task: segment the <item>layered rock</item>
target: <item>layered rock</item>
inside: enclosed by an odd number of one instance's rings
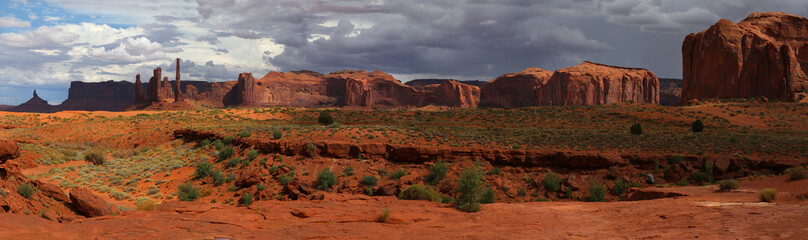
[[[716,98],[742,98],[759,96],[786,101],[795,101],[803,98],[808,90],[808,79],[805,72],[808,66],[808,18],[779,12],[755,12],[737,24],[725,19],[719,21],[708,29],[699,33],[692,33],[685,38],[682,47],[684,84],[681,101],[684,103],[693,99]]]
[[[515,107],[534,106],[538,104],[538,91],[550,78],[554,74],[550,71],[537,68],[529,68],[520,72],[504,74],[489,82],[481,88],[480,107]]]
[[[480,87],[464,84],[454,80],[447,80],[430,91],[426,90],[427,92],[426,96],[423,101],[418,104],[422,106],[428,105],[445,106],[463,108],[474,108],[478,106],[480,98]]]
[[[418,106],[424,93],[403,84],[390,75],[380,71],[376,71],[369,73],[363,70],[345,70],[338,72],[333,72],[325,76],[328,86],[328,90],[329,96],[335,96],[342,106]]]
[[[261,79],[255,79],[251,73],[242,73],[240,74],[235,87],[236,102],[241,105],[256,106],[333,106],[339,103],[337,99],[328,96],[328,86],[322,74],[310,71],[285,72],[285,73],[272,71],[263,76]]]
[[[630,101],[655,104],[659,103],[659,81],[653,73],[645,69],[618,67],[589,62],[585,62],[577,66],[561,69],[555,72],[549,80],[541,87],[538,100],[540,105],[596,105]]]

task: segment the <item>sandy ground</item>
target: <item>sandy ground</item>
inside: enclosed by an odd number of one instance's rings
[[[71,223],[61,224],[51,222],[35,216],[12,214],[0,214],[0,239],[85,239],[89,237],[101,239],[213,239],[218,236],[233,239],[696,239],[808,239],[808,202],[796,198],[797,192],[808,190],[808,180],[786,181],[785,176],[743,183],[740,189],[729,192],[716,191],[716,185],[708,186],[650,189],[656,191],[673,191],[689,195],[684,197],[628,202],[589,203],[585,202],[560,202],[500,203],[484,205],[482,212],[468,213],[457,211],[450,205],[421,201],[407,201],[389,197],[374,197],[325,193],[325,199],[314,201],[258,201],[248,208],[205,203],[166,202],[155,211],[129,211],[120,216],[110,216],[78,220]],[[770,187],[775,186],[783,190],[773,203],[758,202],[757,193],[762,186]],[[391,210],[387,223],[379,223],[379,215],[385,209]]]

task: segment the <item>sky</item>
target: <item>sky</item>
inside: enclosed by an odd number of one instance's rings
[[[808,17],[808,0],[433,0],[138,0],[134,1],[84,0],[1,0],[0,11],[0,104],[16,105],[28,100],[35,88],[41,97],[56,105],[66,99],[70,81],[98,82],[112,80],[134,81],[134,75],[140,73],[147,80],[153,68],[161,67],[173,77],[173,59],[182,58],[182,80],[235,81],[239,72],[252,72],[259,77],[270,71],[312,70],[325,73],[347,69],[382,70],[405,82],[417,78],[443,78],[489,80],[504,73],[517,72],[529,67],[555,70],[576,65],[588,60],[612,65],[647,68],[661,78],[682,78],[681,44],[687,33],[703,31],[723,17],[737,23],[754,11],[781,11]]]

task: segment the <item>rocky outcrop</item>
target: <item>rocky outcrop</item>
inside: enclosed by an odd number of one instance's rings
[[[328,84],[328,95],[336,98],[341,106],[385,106],[389,107],[396,106],[418,106],[424,93],[401,83],[390,75],[380,71],[376,71],[369,73],[363,70],[346,70],[338,72],[332,72],[324,77]]]
[[[143,102],[147,100],[147,97],[143,89],[143,85],[140,79],[140,74],[137,74],[136,77],[135,86],[134,84],[135,92],[135,101],[138,102]]]
[[[685,103],[693,99],[716,98],[732,98],[763,97],[785,101],[795,101],[803,98],[808,90],[808,79],[805,72],[808,67],[808,18],[779,12],[755,12],[737,24],[725,19],[719,21],[708,29],[699,33],[692,33],[685,38],[682,47],[684,83],[681,102]]]
[[[422,106],[428,105],[445,106],[463,108],[475,108],[478,106],[480,97],[480,88],[475,86],[467,85],[454,80],[448,80],[439,85],[431,91],[425,90],[427,93],[423,101],[418,104]]]
[[[481,88],[480,107],[513,107],[536,106],[538,102],[539,89],[549,80],[553,74],[551,71],[545,70],[538,68],[529,68],[520,72],[504,74],[489,82]]]
[[[33,91],[33,97],[26,102],[12,108],[5,110],[12,112],[31,112],[46,113],[50,113],[57,112],[58,110],[57,106],[51,105],[45,100],[44,100],[37,95],[36,90]]]
[[[327,84],[322,74],[310,71],[280,72],[271,71],[259,79],[255,79],[251,73],[241,73],[237,81],[235,88],[236,103],[241,105],[254,106],[333,106],[337,104],[337,99],[328,96],[327,88]]]
[[[0,139],[0,164],[4,164],[7,160],[16,158],[20,156],[20,151],[19,147],[16,142],[10,140]]]
[[[75,188],[70,191],[70,200],[75,209],[81,214],[87,217],[95,217],[109,215],[114,214],[119,212],[119,210],[112,206],[103,199],[95,195],[87,189],[79,188]]]
[[[182,101],[183,99],[181,88],[180,63],[181,59],[177,57],[176,62],[176,70],[175,74],[176,74],[173,91],[174,97],[174,101],[177,102]]]
[[[648,103],[655,104],[659,103],[659,81],[653,73],[645,69],[637,68],[629,68],[612,66],[589,62],[585,62],[577,66],[561,69],[555,72],[547,83],[540,88],[539,99],[539,105],[595,105],[631,101],[639,103]]]
[[[122,110],[134,101],[136,93],[133,93],[132,88],[137,86],[130,82],[124,81],[112,81],[88,83],[75,81],[70,84],[68,97],[63,103],[58,106],[58,110],[75,110],[98,111],[118,111]]]
[[[153,74],[148,83],[148,94],[147,101],[150,102],[159,102],[160,100],[160,95],[159,93],[161,89],[161,84],[160,82],[161,78],[162,70],[159,66],[158,68],[154,69]]]

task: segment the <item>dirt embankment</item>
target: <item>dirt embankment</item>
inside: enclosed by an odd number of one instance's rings
[[[654,169],[654,164],[668,162],[672,155],[649,154],[619,154],[595,152],[575,152],[509,149],[472,148],[450,147],[408,146],[378,143],[354,143],[322,141],[308,143],[276,140],[268,140],[234,137],[233,144],[248,148],[254,148],[264,153],[273,153],[291,156],[316,156],[336,158],[354,158],[385,159],[392,162],[411,163],[420,163],[441,160],[453,160],[466,159],[489,162],[495,165],[526,167],[566,168],[573,169],[607,169],[613,166],[624,166],[629,164],[639,169],[649,170]],[[712,156],[682,156],[682,160],[694,168],[702,168],[706,162],[711,162],[715,166],[718,179],[743,177],[755,171],[779,172],[790,167],[808,164],[808,159],[779,159],[775,160],[752,157]],[[223,139],[226,137],[216,133],[189,129],[174,130],[175,138],[194,141]]]

